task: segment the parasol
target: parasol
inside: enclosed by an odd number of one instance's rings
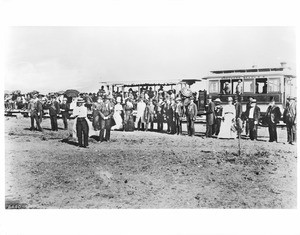
[[[59,91],[57,92],[56,93],[56,94],[61,95],[62,95],[66,92],[64,91]]]
[[[184,86],[181,90],[181,94],[186,97],[191,97],[193,94],[193,92],[189,89],[185,87]]]
[[[64,93],[65,96],[70,97],[77,97],[79,95],[79,91],[72,89],[68,89],[70,90],[66,90]]]
[[[35,94],[39,94],[39,92],[35,90],[32,91],[27,94],[33,94],[31,95]]]
[[[11,94],[15,95],[16,94],[21,94],[21,91],[19,90],[14,90],[16,91],[12,91]]]

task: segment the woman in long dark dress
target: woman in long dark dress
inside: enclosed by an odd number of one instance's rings
[[[124,106],[124,130],[127,131],[134,131],[134,127],[133,110],[134,108],[130,98],[128,98]]]

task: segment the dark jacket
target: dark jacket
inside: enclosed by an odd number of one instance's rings
[[[254,107],[253,117],[254,121],[257,121],[258,122],[260,118],[260,108],[257,106]],[[245,113],[246,118],[249,119],[249,116],[251,107],[247,109]]]
[[[196,118],[197,114],[197,105],[194,103],[190,103],[189,105],[185,107],[185,113],[188,118],[192,119]]]
[[[215,106],[214,102],[210,102],[207,107],[206,116],[207,125],[213,125],[215,121]]]
[[[220,105],[216,105],[215,108],[215,112],[214,110],[215,114],[216,119],[217,118],[221,118],[222,116],[223,111],[223,107]]]
[[[58,102],[56,101],[51,101],[51,103],[49,104],[47,104],[47,108],[49,109],[49,115],[52,116],[58,115],[60,111],[60,106]]]
[[[65,113],[65,114],[69,112],[70,108],[70,104],[68,103],[61,103],[60,105],[60,109],[61,113]]]
[[[280,117],[281,117],[281,113],[279,107],[274,105],[275,106],[272,106],[270,105],[267,110],[266,114],[267,120],[269,124],[279,123]]]
[[[283,115],[283,121],[288,124],[293,124],[291,125],[295,124],[296,116],[296,103],[291,103],[293,104],[288,104],[285,109]]]
[[[105,103],[107,102],[103,102],[100,106],[99,109],[99,113],[101,118],[104,119],[104,117],[112,118],[111,117],[113,116],[114,112],[114,107],[112,103],[111,102]]]
[[[30,109],[30,113],[31,115],[36,114],[41,114],[42,110],[43,112],[43,107],[41,101],[37,100],[39,101],[33,102],[35,101],[30,101],[29,105],[28,106],[29,111]]]

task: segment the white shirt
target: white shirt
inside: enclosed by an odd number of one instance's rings
[[[138,102],[137,107],[137,114],[142,115],[144,114],[144,111],[146,107],[146,103],[142,102]]]
[[[86,107],[82,105],[83,106],[78,107],[78,106],[74,108],[73,112],[73,116],[78,116],[80,118],[86,118],[87,116],[87,109]]]
[[[254,110],[255,106],[254,106],[250,108],[249,113],[249,118],[254,118]]]

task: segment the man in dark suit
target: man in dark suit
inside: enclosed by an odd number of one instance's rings
[[[51,123],[51,127],[52,131],[58,131],[57,116],[58,115],[60,111],[60,107],[58,101],[56,101],[56,97],[55,96],[51,96],[51,100],[49,104],[48,105],[49,112]]]
[[[254,98],[249,96],[248,99],[248,101],[246,105],[246,111],[251,108],[251,104]],[[249,123],[246,117],[246,121],[245,128],[246,136],[249,136]]]
[[[67,103],[67,98],[64,97],[62,103],[60,105],[60,109],[64,125],[64,129],[67,130],[68,128],[68,121],[69,115],[70,105],[71,104]]]
[[[221,105],[221,100],[218,98],[214,100],[215,106],[215,111],[214,109],[215,115],[215,120],[214,129],[214,133],[217,137],[220,131],[220,128],[222,119],[223,107]]]
[[[273,142],[276,141],[277,143],[277,122],[278,124],[281,116],[281,113],[279,107],[275,105],[275,101],[274,97],[271,97],[270,99],[270,103],[266,113],[267,117],[268,128],[269,132],[269,142]]]
[[[157,122],[157,128],[158,132],[162,132],[163,131],[164,115],[163,117],[164,111],[165,102],[163,100],[162,95],[159,99],[159,101],[156,105],[155,110],[156,110]]]
[[[250,139],[253,140],[257,140],[257,127],[259,122],[260,116],[260,109],[256,104],[256,99],[252,99],[250,107],[247,109],[245,115],[249,124]]]
[[[183,105],[180,97],[177,97],[176,100],[175,117],[175,121],[176,131],[177,135],[182,135],[182,119],[184,114]]]
[[[209,94],[208,99],[208,103],[206,109],[206,137],[211,138],[213,133],[213,126],[215,122],[215,105],[213,101],[212,103],[212,98]]]
[[[34,119],[36,122],[38,132],[39,131],[43,131],[43,130],[40,125],[40,117],[42,114],[43,109],[42,104],[38,98],[36,97],[39,95],[35,94],[34,94],[32,99],[30,101],[28,106],[30,118],[31,118],[31,126],[30,130],[35,130],[34,123]]]
[[[187,125],[188,135],[190,136],[194,136],[195,132],[194,123],[196,119],[197,113],[197,107],[195,103],[194,102],[194,97],[192,96],[188,105],[188,106],[185,107],[185,112],[187,120]]]
[[[111,123],[113,115],[114,115],[114,106],[112,102],[109,100],[113,99],[111,95],[104,95],[103,97],[104,102],[100,105],[99,111],[100,117],[100,130],[99,139],[101,142],[106,141],[110,141],[110,135],[112,123]],[[105,132],[105,137],[104,134],[104,130]]]
[[[286,123],[287,131],[287,140],[289,144],[293,145],[293,142],[295,142],[296,136],[296,105],[295,98],[291,97],[288,97],[286,107],[284,111],[283,118],[284,122]]]
[[[173,121],[174,119],[174,112],[170,99],[167,99],[166,102],[166,106],[165,104],[164,111],[166,116],[167,126],[167,133],[175,134],[173,133],[175,133]]]

